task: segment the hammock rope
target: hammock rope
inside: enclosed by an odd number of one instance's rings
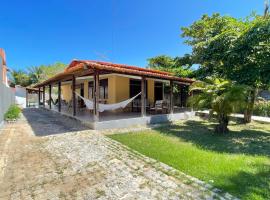
[[[137,97],[141,94],[141,92],[139,93],[133,97],[124,101],[118,103],[112,104],[103,104],[99,103],[98,106],[99,104],[98,108],[99,112],[104,112],[106,110],[115,110],[120,108],[124,108]],[[93,101],[83,97],[77,93],[75,91],[75,94],[83,100],[86,106],[89,110],[93,110],[94,106],[94,105]]]

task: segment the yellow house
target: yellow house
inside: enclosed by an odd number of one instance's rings
[[[105,103],[112,104],[120,102],[130,98],[140,92],[141,88],[140,83],[140,79],[132,77],[115,74],[110,74],[108,75],[100,76],[100,84],[99,82],[100,92],[99,91],[100,97],[98,98]],[[93,77],[84,77],[76,80],[76,92],[89,99],[93,99],[93,81],[94,83]],[[147,92],[146,92],[149,103],[153,104],[155,100],[155,80],[151,79],[147,79]],[[62,99],[68,102],[72,100],[72,86],[71,82],[66,82],[68,83],[63,83],[61,87],[62,91]],[[162,93],[164,88],[160,88]],[[157,83],[163,83],[161,82],[156,82]]]
[[[119,64],[98,61],[78,60],[73,60],[70,64],[62,73],[57,74],[53,77],[35,86],[39,91],[39,104],[44,106],[72,116],[76,118],[83,119],[92,123],[92,127],[96,128],[101,123],[108,125],[108,121],[119,120],[125,120],[129,125],[131,121],[141,120],[153,115],[164,115],[163,118],[168,118],[167,114],[171,117],[175,110],[186,106],[187,90],[188,87],[194,80],[174,76],[167,72]],[[52,87],[58,87],[58,99],[53,102],[52,93]],[[45,95],[46,88],[49,89],[49,97],[47,101]],[[147,123],[154,121],[160,121],[149,118]],[[132,120],[127,121],[128,118],[132,118]],[[172,89],[176,87],[175,92]]]

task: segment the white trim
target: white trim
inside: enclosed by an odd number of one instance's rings
[[[122,74],[113,73],[109,74],[105,74],[98,76],[101,78],[99,79],[104,79],[112,76],[127,77],[127,78],[140,80],[143,79],[139,76],[126,75]],[[81,81],[86,81],[84,80],[93,81],[93,76],[85,76],[83,77],[77,77],[76,80]],[[156,82],[169,83],[170,83],[170,80],[159,79],[151,78],[146,78],[146,80],[152,80]],[[175,84],[190,85],[189,83],[177,81],[174,81]],[[71,81],[66,81],[61,83],[64,85],[67,84],[71,84]]]
[[[150,78],[146,78],[146,80],[152,80],[156,82],[169,83],[171,82],[168,80],[158,79]]]
[[[107,78],[111,76],[117,76],[130,78],[135,79],[141,79],[141,77],[135,76],[126,75],[113,73],[111,74],[104,74],[99,76],[101,80],[102,79]],[[93,76],[87,76],[83,77],[79,77],[75,79],[77,80],[93,80]]]

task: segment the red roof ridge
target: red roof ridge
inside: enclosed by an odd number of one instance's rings
[[[74,66],[75,63],[82,62],[87,63],[89,64],[94,63],[102,65],[111,66],[109,67],[125,68],[135,70],[149,72],[160,74],[167,75],[173,75],[172,73],[158,70],[153,69],[149,69],[136,66],[129,65],[123,64],[114,63],[110,62],[99,61],[93,60],[80,60],[74,59],[71,64],[67,67],[65,71],[67,71]]]

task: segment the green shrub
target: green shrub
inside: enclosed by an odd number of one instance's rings
[[[5,112],[4,119],[7,120],[14,120],[19,118],[21,111],[21,109],[16,105],[11,105],[6,113]]]
[[[270,102],[257,102],[254,106],[253,115],[261,116],[270,117]]]

